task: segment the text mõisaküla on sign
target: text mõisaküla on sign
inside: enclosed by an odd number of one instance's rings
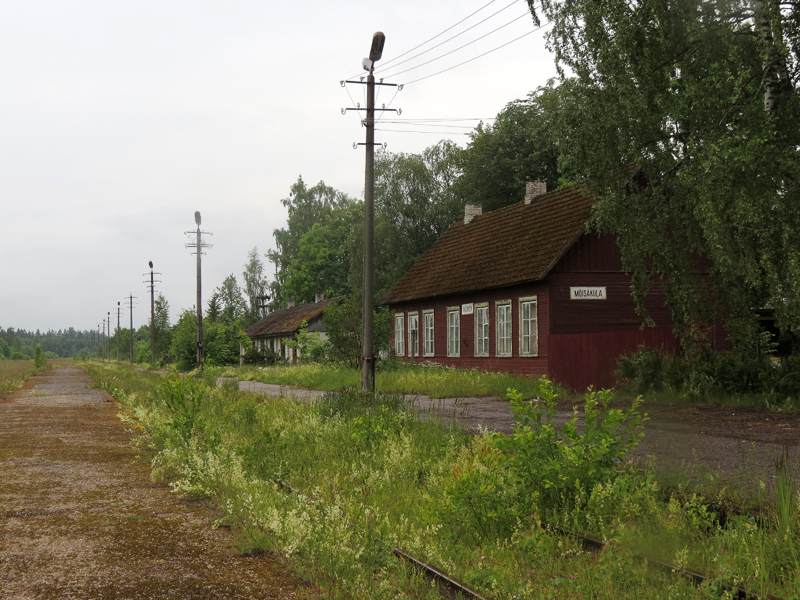
[[[606,291],[606,287],[570,287],[570,300],[577,300],[588,299],[597,300],[603,300],[607,299]]]

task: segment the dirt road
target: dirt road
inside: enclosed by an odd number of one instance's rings
[[[121,406],[106,393],[88,388],[91,379],[79,368],[60,368],[30,379],[23,388],[0,399],[0,597],[5,600],[28,599],[250,599],[289,599],[301,594],[298,582],[280,565],[266,556],[241,557],[232,548],[235,542],[229,531],[211,529],[211,524],[218,516],[200,503],[180,500],[165,486],[150,484],[149,466],[137,461],[127,432],[117,416]]]

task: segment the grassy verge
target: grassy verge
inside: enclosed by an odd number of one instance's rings
[[[52,362],[48,361],[39,370],[35,369],[33,360],[18,361],[16,360],[4,360],[0,362],[0,394],[8,393],[21,386],[31,377],[37,373],[52,368]]]
[[[461,370],[434,365],[428,366],[403,364],[398,362],[390,362],[379,367],[376,374],[376,390],[381,393],[422,394],[435,398],[478,396],[491,396],[503,399],[509,388],[517,389],[528,398],[539,396],[539,382],[535,379],[499,373],[490,373],[473,370]],[[267,367],[210,367],[206,369],[210,381],[220,376],[327,391],[360,386],[360,372],[335,365],[308,364]]]
[[[724,597],[716,585],[734,584],[788,598],[796,598],[800,583],[798,504],[791,484],[784,485],[782,502],[763,500],[760,517],[729,517],[723,525],[711,499],[685,494],[682,498],[664,497],[652,471],[619,464],[617,456],[637,440],[636,412],[609,410],[602,394],[587,398],[587,426],[563,430],[560,438],[549,424],[550,392],[543,387],[544,406],[536,409],[517,395],[510,400],[522,423],[513,436],[473,436],[420,416],[397,396],[364,397],[352,391],[333,392],[314,405],[241,393],[233,386],[212,387],[189,378],[165,377],[120,366],[89,363],[84,368],[128,407],[124,417],[139,435],[137,443],[153,467],[153,479],[169,482],[177,493],[213,500],[226,515],[218,522],[238,531],[241,552],[270,551],[282,554],[299,575],[317,583],[324,598],[438,598],[438,592],[390,553],[390,544],[401,547],[495,599],[594,598],[603,599]],[[698,592],[686,579],[651,569],[634,556],[635,549],[710,574],[716,580]],[[546,524],[597,535],[612,542],[601,555],[584,553],[576,540],[553,532]],[[289,494],[277,484],[284,480],[302,493]]]

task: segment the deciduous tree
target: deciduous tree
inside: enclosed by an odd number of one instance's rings
[[[750,3],[733,0],[625,1],[543,0],[541,5],[530,0],[528,5],[554,23],[548,38],[563,74],[574,74],[571,112],[560,135],[569,143],[572,163],[586,190],[596,198],[595,228],[617,234],[626,267],[635,273],[636,292],[645,294],[652,276],[662,276],[675,320],[682,333],[691,332],[696,324],[713,319],[709,298],[715,298],[736,341],[748,340],[757,330],[753,308],[772,306],[782,328],[800,332],[800,109],[796,89],[799,73],[800,23],[795,4],[773,0]],[[697,254],[711,259],[712,286],[705,290],[702,279],[694,276]]]

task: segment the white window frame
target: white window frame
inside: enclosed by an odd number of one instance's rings
[[[419,346],[420,342],[419,329],[419,313],[415,311],[408,313],[409,322],[408,333],[408,341],[409,355],[414,357],[419,356]]]
[[[447,325],[448,329],[447,344],[447,357],[460,357],[460,345],[461,341],[460,334],[460,307],[458,306],[447,308]]]
[[[403,313],[397,313],[395,316],[395,356],[405,356],[405,338],[404,315]]]
[[[495,301],[495,331],[496,335],[495,346],[495,356],[500,357],[508,357],[512,356],[513,350],[513,339],[512,335],[513,323],[512,315],[511,300]],[[501,320],[501,316],[507,316],[507,321]]]
[[[529,356],[534,357],[538,356],[538,296],[519,297],[519,352],[520,356]],[[527,315],[525,314],[527,306]]]
[[[434,309],[423,310],[423,356],[428,357],[433,357],[435,354],[435,340],[434,317]]]
[[[489,309],[488,302],[474,303],[474,317],[475,329],[474,352],[474,356],[479,357],[489,357],[489,338],[490,332],[489,319]],[[479,328],[483,328],[485,331],[479,331]]]

